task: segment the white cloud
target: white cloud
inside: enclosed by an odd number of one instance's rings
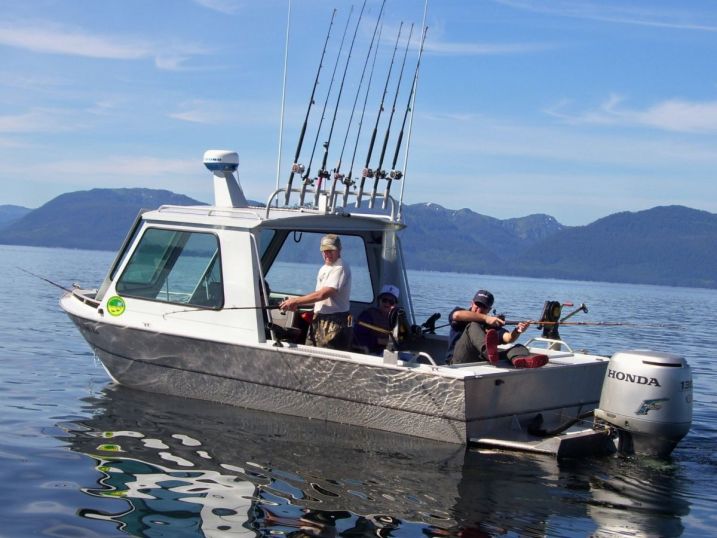
[[[254,102],[249,103],[229,101],[215,101],[198,99],[184,102],[179,105],[180,110],[169,115],[170,117],[178,120],[209,125],[228,125],[232,124],[247,125],[278,125],[279,105]]]
[[[26,186],[32,185],[32,189],[51,198],[65,192],[95,188],[129,188],[138,187],[169,190],[202,200],[211,200],[212,192],[211,174],[202,166],[201,153],[189,159],[164,158],[144,155],[111,155],[102,158],[92,157],[77,159],[53,159],[18,162],[10,162],[2,167],[2,178],[27,178],[25,182]],[[35,206],[40,205],[48,200],[36,197],[34,201],[23,203]]]
[[[244,7],[244,3],[237,0],[194,0],[195,3],[203,7],[226,14],[236,14]]]
[[[714,19],[713,13],[700,13],[684,10],[672,10],[661,7],[649,8],[642,8],[627,6],[623,3],[595,2],[568,0],[555,0],[551,2],[532,0],[493,0],[497,3],[514,8],[538,13],[605,22],[611,23],[696,31],[717,32],[717,23]]]
[[[6,138],[0,137],[0,148],[7,149],[14,149],[27,148],[29,147],[27,143],[23,143],[11,138]]]
[[[553,215],[565,224],[583,224],[617,211],[643,209],[659,205],[678,204],[717,212],[717,185],[711,179],[717,166],[717,145],[713,134],[634,130],[620,132],[615,129],[588,129],[580,125],[557,124],[546,126],[507,121],[503,119],[454,113],[425,115],[418,113],[415,121],[420,127],[414,135],[406,184],[410,203],[432,200],[452,208],[466,207],[491,216],[505,218],[540,212]],[[620,96],[613,96],[606,104],[607,108],[621,104]],[[436,181],[451,187],[436,194]]]
[[[429,33],[425,43],[424,50],[431,53],[449,55],[463,55],[467,56],[488,55],[522,54],[529,53],[540,52],[554,48],[554,46],[549,44],[531,43],[507,43],[503,44],[487,43],[465,43],[441,41],[437,39],[432,39]]]
[[[100,59],[125,60],[138,60],[152,58],[159,69],[178,70],[184,62],[192,56],[207,53],[207,48],[190,44],[162,44],[137,38],[115,37],[92,34],[79,29],[73,29],[46,22],[25,23],[0,24],[0,44],[39,53],[77,56]]]
[[[712,170],[717,169],[717,146],[712,135],[685,135],[677,132],[647,133],[636,131],[630,133],[587,129],[567,125],[539,126],[520,123],[511,123],[482,116],[476,121],[456,121],[452,118],[441,119],[434,115],[432,120],[420,114],[415,120],[422,126],[416,134],[411,153],[412,169],[436,169],[436,162],[443,162],[442,172],[474,174],[498,170],[524,170],[529,167],[531,176],[547,170],[551,173],[580,176],[589,170],[602,170],[606,178],[616,173],[637,172],[658,177],[669,173],[684,180],[702,181],[714,175]]]
[[[717,187],[701,185],[682,189],[676,192],[672,187],[676,182],[686,183],[679,174],[669,174],[663,177],[657,177],[653,174],[606,171],[602,173],[570,170],[545,173],[514,173],[507,171],[486,171],[478,169],[467,173],[445,174],[442,179],[453,187],[443,195],[442,206],[456,209],[468,206],[475,211],[498,218],[510,218],[523,216],[532,213],[544,213],[553,215],[564,225],[583,225],[619,211],[635,211],[663,205],[677,204],[717,212]],[[410,203],[435,200],[435,188],[419,190],[412,189]],[[510,186],[510,197],[503,188],[486,188],[495,185]],[[430,185],[430,178],[420,178],[423,185]],[[414,182],[418,178],[413,176],[408,180]]]
[[[124,156],[112,156],[92,161],[91,159],[63,160],[43,164],[37,167],[58,176],[79,177],[85,177],[92,181],[96,181],[99,175],[115,178],[139,178],[143,180],[178,174],[189,174],[202,171],[200,157],[193,159],[165,159],[148,156],[126,155]]]
[[[649,127],[661,130],[689,133],[717,133],[717,101],[694,102],[678,99],[667,100],[653,105],[644,109],[633,109],[623,106],[625,98],[613,93],[598,109],[574,113],[564,111],[570,104],[565,101],[559,103],[550,108],[546,112],[568,123],[576,125],[581,124],[607,125],[641,127]]]
[[[106,98],[97,101],[85,111],[89,113],[98,116],[104,116],[108,115],[116,109],[121,104],[125,101],[124,99],[114,98]]]
[[[163,188],[181,193],[196,190],[198,181],[204,178],[211,189],[211,182],[205,176],[209,173],[202,167],[200,155],[190,159],[180,159],[164,158],[142,155],[115,155],[99,158],[65,159],[10,163],[3,167],[3,176],[10,177],[23,175],[38,178],[52,178],[53,183],[69,186],[64,188],[129,187],[140,187]]]
[[[444,39],[446,32],[443,24],[437,23],[436,25],[428,29],[424,46],[424,52],[440,55],[463,56],[480,56],[521,54],[541,52],[555,48],[555,45],[546,43],[491,43],[469,42],[456,42]],[[399,30],[398,26],[387,25],[382,28],[382,41],[393,48]],[[416,52],[420,49],[422,34],[419,28],[414,28],[413,36],[411,40],[410,48]],[[404,24],[399,49],[403,49],[408,33],[408,28]]]
[[[68,85],[68,81],[57,77],[46,76],[36,72],[24,74],[10,71],[0,71],[0,86],[25,90],[31,90],[36,91],[40,89],[63,87]]]
[[[652,107],[638,115],[642,123],[663,129],[687,132],[717,132],[717,101],[692,103],[680,100],[669,100]]]
[[[0,116],[0,133],[39,133],[71,131],[76,130],[81,128],[83,124],[75,119],[71,114],[65,111],[53,109],[34,109],[21,114]]]

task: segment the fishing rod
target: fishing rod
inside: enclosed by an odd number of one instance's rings
[[[389,173],[386,187],[383,198],[382,208],[385,209],[388,201],[392,180],[401,180],[403,176],[402,172],[396,169],[397,162],[401,145],[403,139],[405,126],[409,112],[412,111],[412,101],[415,95],[417,85],[419,69],[428,28],[427,25],[423,31],[420,48],[417,61],[410,93],[407,102],[405,111],[392,162],[391,170]]]
[[[47,278],[41,276],[18,266],[16,266],[17,269],[24,272],[49,284],[66,292],[71,294],[79,300],[84,303],[95,308],[99,306],[100,302],[96,300],[76,294],[74,289],[70,289],[63,286]]]
[[[413,128],[414,113],[415,107],[416,93],[414,93],[413,100],[411,107],[411,111],[408,123],[408,130],[406,147],[403,158],[403,163],[402,174],[404,178],[407,171],[408,165],[409,150],[411,145],[411,140]],[[403,222],[403,199],[406,181],[402,181],[400,187],[400,192],[398,200],[398,209],[396,218],[397,222]],[[426,21],[428,9],[428,0],[424,0],[424,7],[421,28],[427,28]]]
[[[390,131],[396,108],[396,106],[406,62],[408,50],[410,45],[414,24],[411,25],[405,49],[402,63],[397,84],[391,111],[388,122],[379,161],[375,173],[373,186],[369,203],[369,208],[373,208],[379,180],[386,177],[386,172],[382,168],[383,163],[390,135]]]
[[[366,0],[364,0],[356,25],[349,50],[340,85],[328,138],[324,145],[324,153],[321,168],[318,173],[318,179],[317,188],[315,192],[315,205],[318,205],[318,200],[321,190],[322,180],[330,178],[330,173],[326,168],[327,164],[329,148],[333,132],[341,98],[345,80],[358,30],[360,26],[366,4]],[[331,190],[331,194],[329,200],[330,205],[333,206],[333,198],[335,191],[336,179],[334,179]],[[350,12],[349,19],[352,17]],[[353,5],[350,10],[353,11]]]
[[[314,103],[315,92],[319,82],[319,77],[322,67],[334,20],[337,10],[334,8],[331,18],[329,27],[320,60],[310,98],[304,122],[301,130],[299,139],[285,195],[285,205],[288,205],[290,197],[292,184],[295,173],[301,174],[304,168],[298,162],[304,139],[311,109]]]
[[[344,182],[343,206],[346,207],[349,191],[349,187],[356,183],[352,180],[353,168],[355,161],[365,113],[373,75],[375,68],[377,55],[382,33],[383,25],[381,24],[378,31],[378,40],[374,52],[374,56],[365,95],[361,115],[358,126],[350,168]],[[379,21],[377,19],[377,26]]]
[[[16,266],[17,269],[24,272],[45,282],[64,291],[69,293],[73,293],[73,290],[65,287],[59,284],[39,275],[20,267]]]
[[[384,89],[374,128],[371,138],[365,165],[363,170],[356,201],[356,208],[360,207],[365,181],[367,177],[373,177],[373,171],[369,169],[369,165],[377,133],[377,130],[381,115],[384,109],[385,96],[386,96],[396,52],[397,50],[402,30],[403,22],[401,23],[392,56]]]
[[[645,327],[675,328],[679,326],[667,324],[650,324],[627,322],[614,322],[610,321],[590,322],[576,322],[554,321],[526,320],[519,321],[517,320],[506,320],[503,325],[517,325],[521,323],[527,323],[533,325],[548,325],[553,326],[557,325],[580,326],[605,326],[609,327],[622,326]]]
[[[361,91],[366,71],[378,30],[386,0],[383,0],[374,28],[369,48],[367,52],[362,71],[351,112],[348,122],[346,132],[342,146],[341,152],[336,166],[334,170],[334,178],[337,179],[343,180],[344,177],[340,173],[344,153],[351,128],[351,126],[356,107]]]
[[[315,152],[320,134],[328,103],[335,78],[336,73],[343,48],[345,38],[353,9],[353,5],[348,17],[345,30],[343,34],[333,70],[331,80],[327,92],[322,111],[322,113],[317,131],[308,166],[304,175],[300,196],[300,205],[304,205],[304,200],[306,189],[309,184],[313,184],[313,180],[310,178],[311,168]]]
[[[575,315],[580,312],[582,312],[586,314],[588,313],[588,309],[586,304],[585,303],[581,303],[581,305],[576,309],[560,319],[559,321],[562,323],[564,322]],[[572,304],[568,304],[570,305],[565,305],[568,306],[572,306]]]
[[[280,307],[278,305],[274,306],[268,305],[260,305],[258,306],[245,306],[233,307],[221,308],[220,310],[224,311],[233,310],[263,310],[267,311],[276,310],[280,310]],[[163,318],[167,319],[166,316],[171,315],[182,313],[191,312],[195,312],[216,311],[215,309],[207,308],[200,308],[196,307],[198,308],[193,308],[171,311],[163,314]]]
[[[370,59],[371,53],[379,26],[386,0],[383,0],[376,22],[370,43],[363,66],[352,108],[338,161],[333,171],[333,180],[330,198],[332,209],[334,204],[335,189],[338,182],[343,182],[345,186],[343,198],[343,205],[346,206],[346,199],[348,195],[348,188],[352,182],[345,180],[345,176],[340,173],[344,153],[351,128],[352,122],[363,84],[367,66]],[[366,0],[363,1],[365,6]]]

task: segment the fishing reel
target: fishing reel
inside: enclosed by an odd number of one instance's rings
[[[291,172],[295,174],[302,174],[306,171],[304,165],[297,163],[293,163],[291,168]]]
[[[539,322],[547,322],[544,324],[540,324],[536,327],[543,330],[542,334],[543,338],[555,340],[561,340],[558,329],[563,305],[557,301],[545,301],[542,313]]]
[[[387,347],[388,351],[396,351],[400,343],[404,342],[411,333],[411,329],[407,323],[405,310],[401,307],[395,307],[390,312],[388,318],[390,332]]]
[[[331,173],[327,170],[321,169],[317,172],[317,178],[326,179],[330,178]]]
[[[368,168],[364,168],[362,171],[362,177],[365,178],[373,178],[374,176],[374,172],[372,169]]]
[[[400,326],[401,322],[405,323],[406,319],[406,315],[405,310],[401,307],[395,307],[390,310],[388,317],[389,328],[392,332],[396,328]]]
[[[402,179],[403,175],[403,173],[399,170],[391,170],[389,173],[389,178],[393,180],[398,180]]]
[[[379,179],[385,179],[387,176],[387,172],[384,170],[377,170],[375,173],[376,178]]]
[[[441,318],[441,313],[434,313],[419,327],[422,333],[426,333],[435,334],[436,326],[436,321]]]

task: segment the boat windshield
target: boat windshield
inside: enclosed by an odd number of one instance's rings
[[[116,285],[117,292],[126,296],[165,302],[217,308],[221,308],[224,302],[222,281],[220,252],[217,238],[214,234],[150,228],[145,232]]]

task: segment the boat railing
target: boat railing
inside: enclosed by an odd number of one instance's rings
[[[557,339],[552,339],[541,337],[535,337],[529,339],[524,345],[529,348],[535,344],[542,344],[546,349],[559,351],[564,350],[570,353],[574,353],[574,351],[565,341]]]
[[[393,222],[398,222],[400,218],[397,212],[400,204],[390,195],[385,199],[383,193],[377,193],[368,199],[369,207],[358,206],[344,202],[339,206],[339,198],[346,199],[345,193],[339,192],[328,193],[322,190],[317,197],[313,189],[308,188],[304,190],[305,197],[308,202],[291,206],[284,203],[284,198],[278,195],[286,192],[286,188],[278,188],[272,193],[267,201],[265,217],[268,219],[273,209],[303,209],[314,210],[324,214],[348,214],[381,215],[386,216]],[[358,199],[356,193],[349,192],[348,195]],[[301,189],[292,189],[291,192],[301,193]],[[381,201],[380,205],[375,203],[377,199]]]
[[[411,354],[409,359],[405,360],[403,357],[399,357],[406,363],[411,364],[419,364],[421,358],[425,359],[429,365],[435,367],[439,366],[430,354],[426,352],[421,351]]]
[[[204,206],[200,207],[194,206],[186,206],[164,205],[157,209],[158,213],[167,212],[190,215],[212,217],[241,218],[247,218],[255,220],[262,220],[261,216],[255,210],[239,208],[219,208],[212,206]]]

